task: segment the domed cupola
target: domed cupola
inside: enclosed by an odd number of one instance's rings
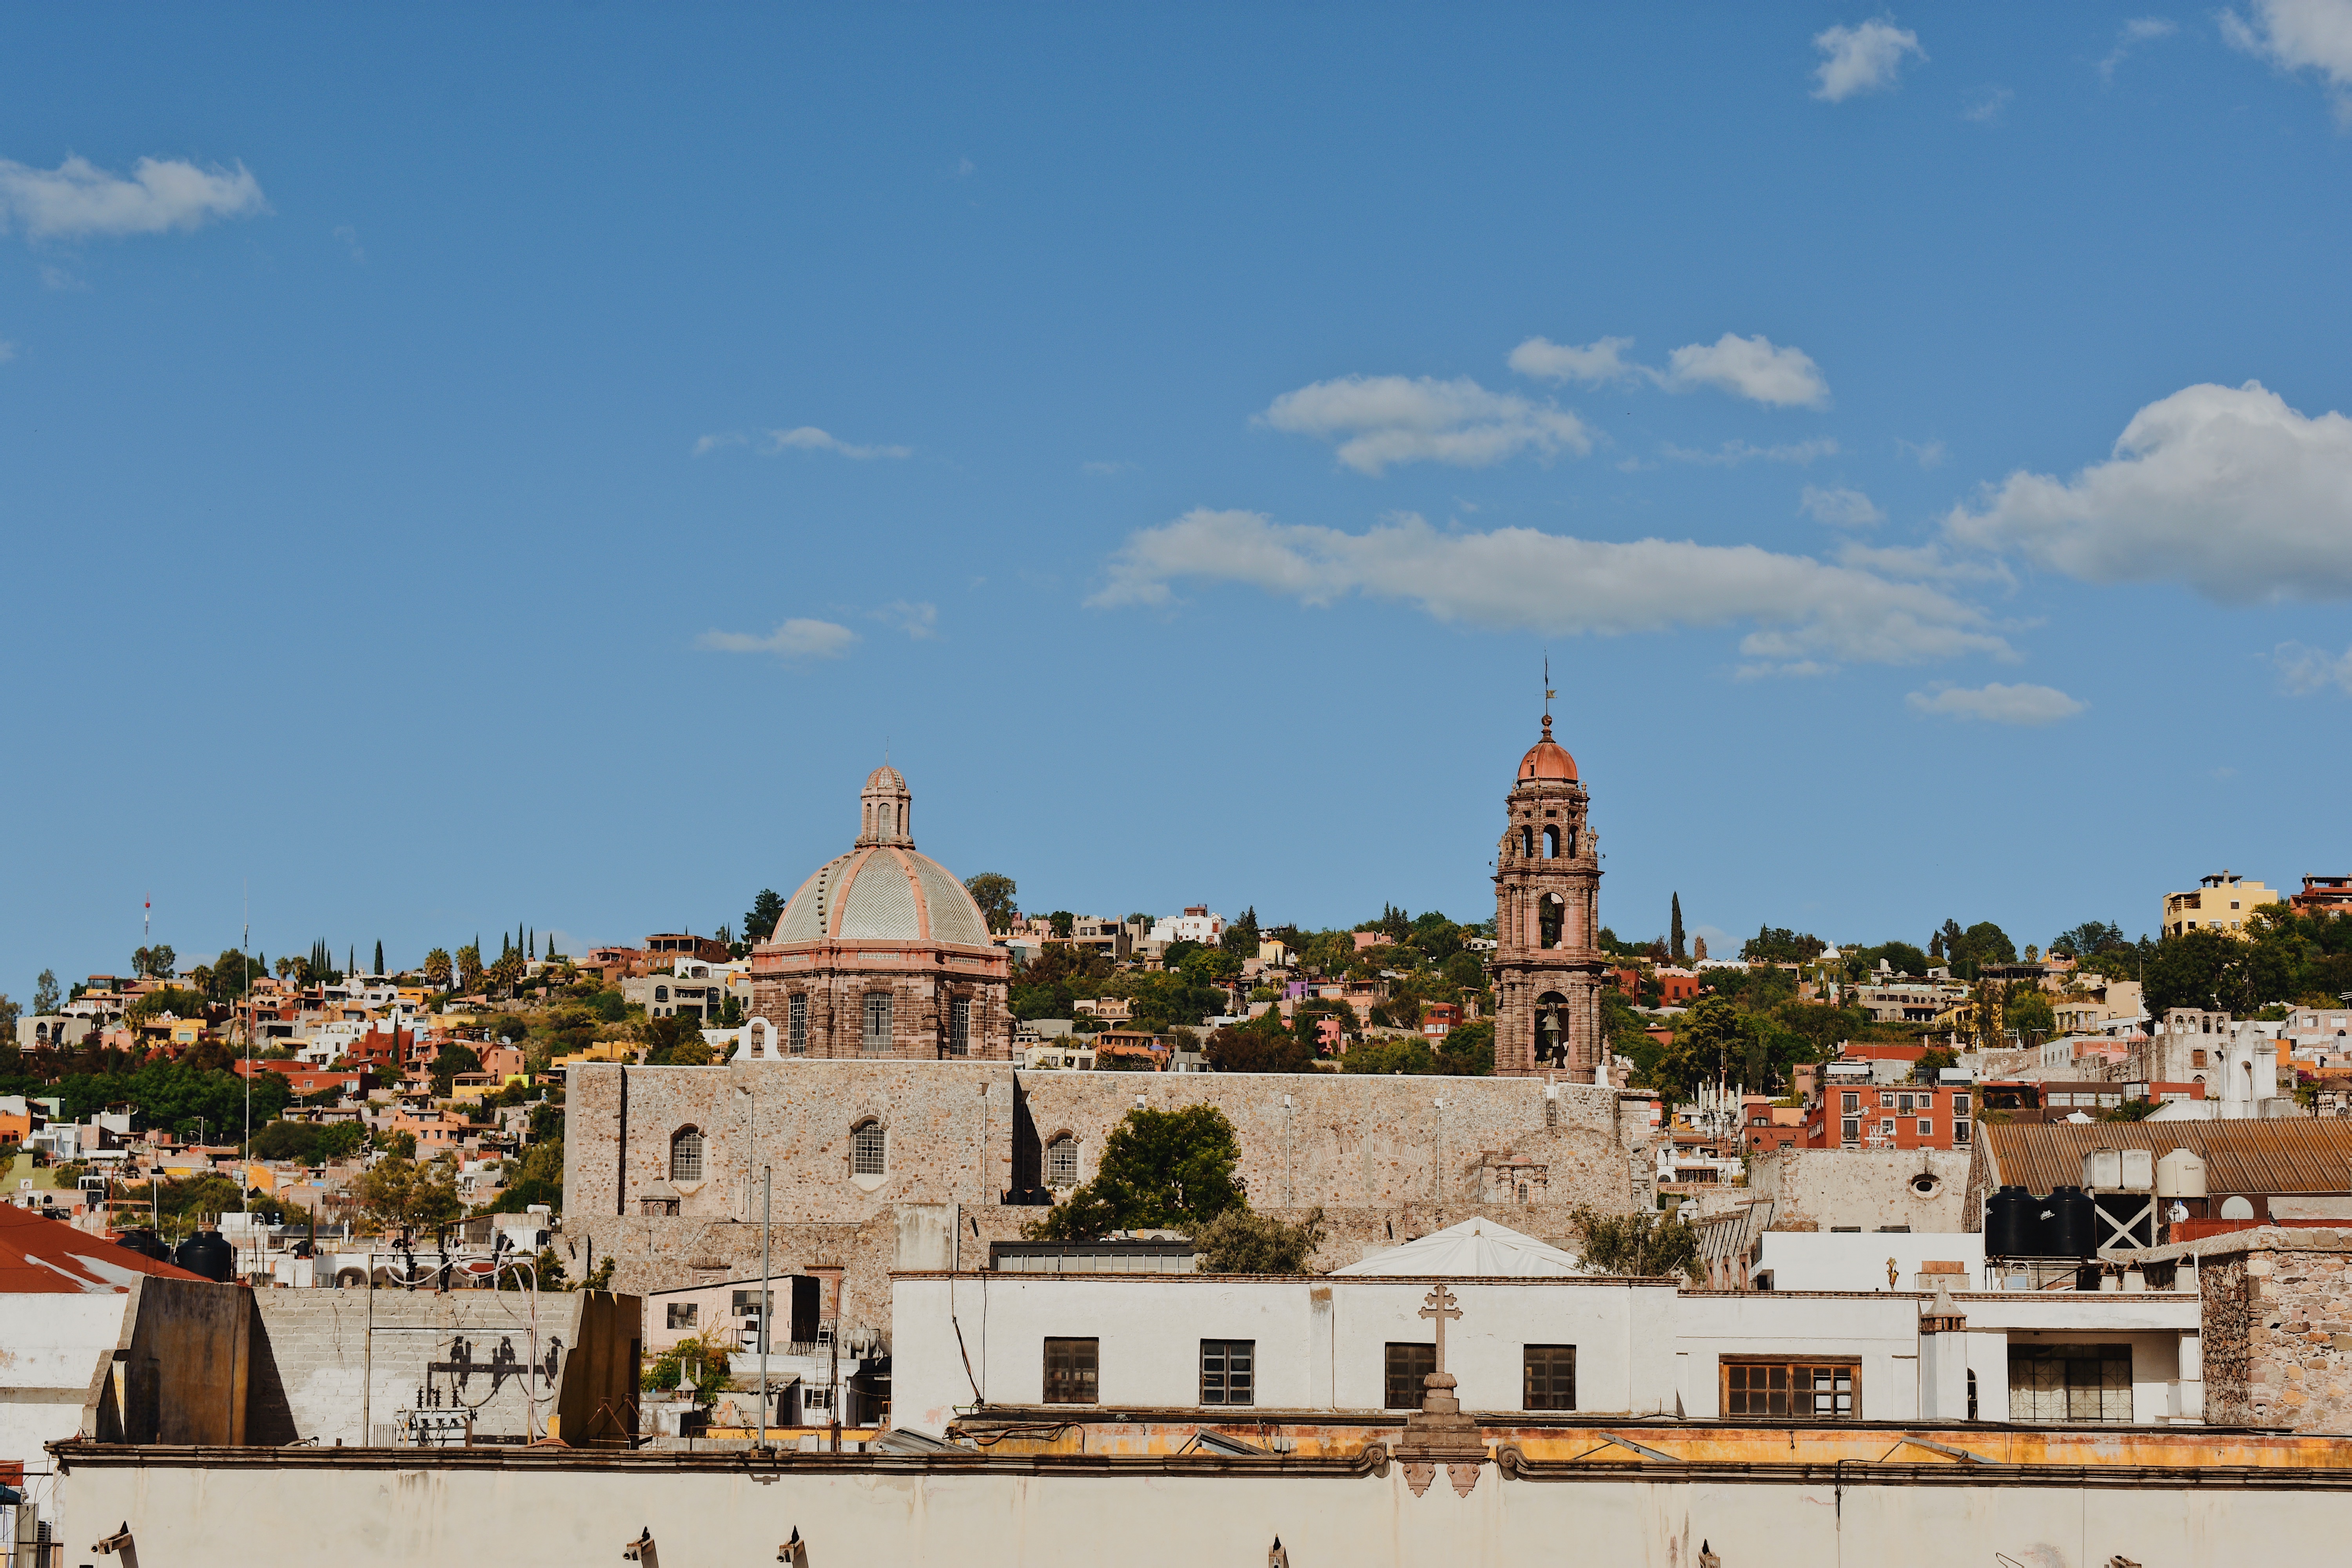
[[[869,774],[861,795],[861,830],[855,843],[860,847],[888,846],[913,848],[910,820],[911,796],[903,776],[887,763]]]

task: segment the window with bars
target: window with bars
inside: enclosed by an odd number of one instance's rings
[[[792,994],[789,1001],[787,1038],[789,1055],[804,1055],[807,1047],[808,1031],[808,996],[803,993]]]
[[[2011,1418],[2011,1422],[2130,1422],[2133,1418],[2130,1347],[2126,1344],[2021,1344],[2012,1341],[2009,1347]]]
[[[1255,1403],[1255,1341],[1203,1340],[1200,1342],[1200,1403],[1204,1405],[1249,1405]]]
[[[878,1122],[869,1121],[859,1124],[853,1131],[853,1174],[879,1176],[886,1173],[887,1133]]]
[[[1421,1406],[1425,1390],[1424,1379],[1435,1372],[1434,1344],[1391,1342],[1386,1345],[1384,1360],[1385,1407],[1391,1409],[1416,1409]]]
[[[1057,1137],[1048,1144],[1045,1152],[1045,1185],[1054,1188],[1069,1188],[1077,1184],[1078,1162],[1077,1142],[1075,1137],[1066,1133]]]
[[[1531,1344],[1524,1346],[1524,1387],[1523,1408],[1529,1410],[1575,1410],[1575,1346],[1557,1344]]]
[[[694,1182],[702,1179],[704,1139],[698,1128],[688,1126],[676,1131],[670,1140],[669,1179],[673,1182]]]
[[[948,1054],[954,1057],[965,1057],[970,1054],[971,1002],[967,998],[955,998],[950,1004],[948,1036]]]
[[[1044,1342],[1044,1402],[1050,1404],[1097,1404],[1099,1342],[1094,1338],[1046,1338]]]
[[[1848,1117],[1842,1121],[1842,1141],[1848,1143],[1857,1142],[1860,1138],[1860,1120]]]
[[[1851,1419],[1858,1416],[1859,1363],[1855,1361],[1787,1361],[1726,1357],[1721,1361],[1722,1414],[1726,1416],[1778,1416],[1802,1419]]]
[[[892,1021],[892,995],[886,992],[877,992],[865,994],[863,1013],[863,1053],[868,1057],[893,1055]]]

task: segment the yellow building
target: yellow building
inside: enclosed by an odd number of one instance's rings
[[[2168,893],[2163,901],[2162,934],[2176,936],[2196,930],[2221,930],[2241,933],[2247,919],[2259,905],[2284,902],[2283,895],[2259,883],[2225,871],[2201,878],[2198,891]]]

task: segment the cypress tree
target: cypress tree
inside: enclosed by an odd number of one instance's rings
[[[384,963],[383,944],[380,939],[375,943],[373,973],[380,975],[384,973]]]
[[[1685,959],[1685,941],[1684,922],[1677,890],[1672,897],[1670,940],[1670,952],[1673,962],[1680,965]]]

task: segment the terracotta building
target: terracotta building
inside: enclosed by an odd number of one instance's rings
[[[1599,996],[1610,967],[1596,946],[1599,859],[1596,838],[1587,826],[1588,799],[1572,757],[1553,740],[1549,712],[1544,714],[1541,738],[1523,757],[1507,800],[1507,826],[1496,857],[1496,948],[1488,966],[1497,993],[1494,1070],[1500,1076],[1530,1076],[1562,1070],[1587,1080],[1607,1058]]]
[[[751,958],[753,1015],[772,1028],[776,1050],[792,1057],[1011,1059],[1006,951],[992,944],[984,920],[963,885],[948,869],[916,851],[911,834],[911,795],[901,774],[886,765],[869,775],[861,795],[861,829],[851,850],[819,868],[796,890],[769,940],[755,945]]]

